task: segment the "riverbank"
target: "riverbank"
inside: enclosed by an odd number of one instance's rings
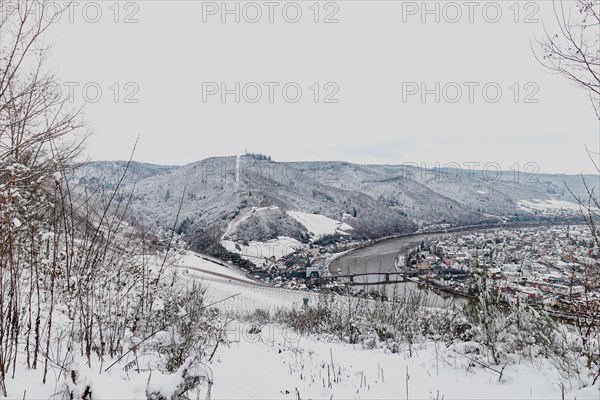
[[[332,257],[326,266],[326,270],[334,277],[337,273],[338,264],[342,262],[344,258],[350,256],[367,248],[380,245],[389,241],[408,240],[412,238],[420,243],[421,240],[430,241],[431,237],[451,236],[459,233],[464,234],[499,229],[513,229],[551,226],[570,225],[574,223],[573,221],[557,221],[555,222],[536,222],[514,223],[492,224],[468,225],[454,227],[442,230],[426,232],[418,231],[392,235],[366,241],[365,243],[345,252],[338,256]],[[395,257],[401,254],[402,250],[399,250]],[[345,271],[345,273],[350,273],[350,271]]]

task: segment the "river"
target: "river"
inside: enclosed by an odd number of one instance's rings
[[[488,227],[490,228],[469,229],[457,231],[438,233],[420,233],[385,239],[363,248],[357,249],[339,257],[330,263],[329,268],[332,275],[341,274],[383,272],[396,272],[394,261],[398,255],[418,246],[422,241],[427,242],[446,239],[452,236],[463,235],[474,232],[508,229],[503,227]],[[405,282],[385,285],[372,285],[368,286],[357,284],[353,287],[358,289],[362,288],[366,291],[373,290],[379,290],[384,287],[389,298],[395,293],[400,295],[408,290],[423,290],[427,304],[432,306],[445,308],[464,303],[465,299],[444,293],[440,294],[430,289],[420,287],[416,282]],[[382,276],[371,276],[354,278],[354,282],[375,282],[383,280]]]

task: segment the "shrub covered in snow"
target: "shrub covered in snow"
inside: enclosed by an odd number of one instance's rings
[[[420,291],[409,291],[396,296],[390,301],[373,300],[365,298],[330,295],[322,295],[316,305],[310,305],[298,310],[290,310],[282,309],[277,312],[275,317],[277,321],[287,324],[302,334],[327,334],[339,340],[351,343],[361,343],[370,348],[386,348],[395,353],[404,348],[411,350],[414,344],[429,338],[435,338],[439,340],[450,340],[459,336],[462,329],[461,316],[454,310],[441,310],[427,307],[425,297]]]

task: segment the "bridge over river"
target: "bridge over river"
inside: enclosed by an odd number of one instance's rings
[[[383,285],[409,282],[409,278],[417,275],[416,271],[399,271],[397,272],[371,272],[359,273],[339,274],[333,275],[338,281],[345,282],[351,285]]]

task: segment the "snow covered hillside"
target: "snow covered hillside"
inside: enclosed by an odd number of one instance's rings
[[[289,211],[286,213],[299,222],[315,237],[319,237],[325,235],[344,234],[348,235],[347,231],[354,230],[351,226],[343,222],[335,220],[319,214],[313,214],[297,211]]]
[[[468,346],[449,346],[433,342],[418,345],[415,350],[416,355],[411,357],[404,351],[396,355],[380,349],[372,350],[359,346],[300,336],[279,325],[266,325],[256,334],[249,333],[250,325],[238,324],[230,332],[233,342],[218,353],[216,362],[212,369],[215,381],[211,391],[212,399],[391,399],[471,399],[475,400],[494,399],[560,399],[562,391],[559,374],[556,369],[543,365],[512,365],[505,368],[500,379],[498,372],[477,366],[467,357],[461,355]],[[598,386],[589,388],[565,390],[565,398],[598,399]]]
[[[261,267],[270,259],[273,261],[278,260],[284,256],[291,254],[303,247],[303,244],[295,239],[283,236],[263,242],[254,241],[250,242],[246,245],[236,243],[230,240],[224,240],[220,242],[229,252],[240,254],[242,258],[246,259]]]
[[[530,200],[521,200],[517,201],[517,205],[519,209],[530,212],[539,211],[561,211],[559,210],[580,212],[581,210],[579,205],[573,201],[551,199],[545,200],[535,199]]]
[[[319,295],[262,286],[252,282],[241,282],[239,276],[224,266],[188,252],[179,258],[179,266],[167,274],[178,273],[183,288],[198,285],[206,289],[205,300],[208,304],[236,295],[215,307],[233,316],[225,331],[226,342],[218,347],[211,360],[203,365],[208,380],[200,386],[196,395],[200,398],[223,399],[400,399],[561,399],[598,399],[599,385],[582,387],[578,382],[566,380],[554,366],[541,358],[532,362],[516,359],[497,366],[488,364],[489,360],[480,358],[480,344],[467,342],[420,341],[393,351],[375,337],[369,341],[351,344],[327,334],[308,335],[299,333],[282,323],[261,322],[259,311],[272,314],[281,309],[302,310],[305,297],[311,307],[319,302]],[[8,380],[8,398],[51,399],[64,384],[73,392],[83,394],[86,389],[97,399],[148,399],[148,391],[169,396],[180,386],[183,379],[181,373],[167,374],[152,368],[146,372],[129,374],[114,368],[106,372],[96,360],[90,366],[82,359],[76,368],[78,384],[60,381],[52,384],[31,384],[41,380],[41,370],[22,370],[17,378]],[[104,367],[112,360],[106,359]]]
[[[228,345],[220,348],[209,367],[214,381],[210,389],[212,399],[336,399],[399,399],[559,399],[564,394],[564,398],[597,399],[600,392],[600,385],[582,387],[573,381],[566,381],[560,371],[545,359],[541,358],[530,362],[517,358],[509,358],[503,365],[493,366],[489,359],[481,358],[481,346],[473,342],[441,342],[430,340],[411,345],[407,344],[394,352],[375,336],[371,340],[356,344],[349,344],[327,334],[300,334],[282,323],[265,323],[256,311],[272,313],[279,309],[301,310],[306,297],[309,306],[316,307],[320,296],[314,293],[294,291],[250,284],[239,284],[216,277],[207,279],[189,270],[189,278],[200,279],[207,290],[207,301],[212,302],[238,293],[238,297],[217,306],[223,310],[234,313],[237,317],[227,329]]]
[[[428,170],[405,166],[361,165],[339,162],[278,162],[246,156],[231,156],[210,158],[180,167],[165,167],[134,163],[125,182],[127,188],[134,189],[131,206],[139,218],[149,227],[172,228],[175,223],[178,233],[185,233],[189,244],[196,250],[212,253],[216,245],[225,240],[248,246],[250,242],[264,243],[282,236],[305,242],[323,235],[337,234],[363,239],[413,231],[420,225],[446,223],[457,225],[511,221],[533,221],[551,217],[562,218],[573,217],[560,212],[560,208],[573,209],[573,200],[564,183],[577,195],[585,195],[585,188],[579,176],[537,174],[533,176],[520,176],[511,171],[491,175],[482,171],[464,171]],[[92,163],[72,178],[87,186],[112,186],[119,170],[124,171],[123,163]],[[541,214],[535,204],[553,204],[561,207],[545,207]],[[179,204],[182,209],[177,219]]]
[[[480,356],[481,345],[471,342],[448,342],[428,340],[406,345],[393,351],[375,336],[369,341],[351,344],[327,334],[301,334],[282,323],[271,323],[260,319],[263,313],[272,314],[281,309],[302,310],[305,297],[313,308],[320,301],[317,294],[261,286],[251,282],[238,282],[235,274],[229,276],[227,267],[202,259],[195,253],[187,253],[180,257],[179,267],[168,273],[180,273],[185,286],[201,285],[206,291],[205,302],[211,303],[236,295],[215,307],[233,316],[225,331],[226,342],[218,347],[211,361],[204,365],[208,381],[200,387],[196,395],[200,398],[223,399],[400,399],[561,399],[598,399],[599,385],[581,387],[580,383],[566,380],[552,364],[541,358],[531,362],[515,358],[497,366]],[[111,399],[147,399],[148,390],[167,395],[173,392],[183,380],[179,374],[164,374],[156,370],[130,376],[118,371],[101,372],[97,362],[90,368],[83,363],[76,369],[82,378],[78,391],[88,386],[96,398]],[[31,385],[39,376],[39,371],[31,371],[10,382],[8,398],[51,398],[56,389],[54,385]],[[200,272],[197,268],[205,269],[211,273]]]

